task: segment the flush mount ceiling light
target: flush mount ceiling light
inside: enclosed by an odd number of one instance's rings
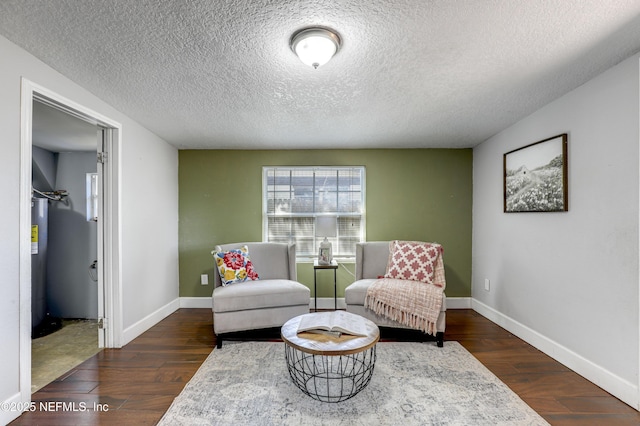
[[[337,52],[341,44],[341,39],[337,33],[329,29],[318,27],[313,27],[300,30],[293,34],[290,43],[291,48],[296,54],[302,62],[316,69],[320,66],[328,62]]]

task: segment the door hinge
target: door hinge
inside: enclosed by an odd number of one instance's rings
[[[107,325],[107,322],[105,318],[99,318],[98,321],[98,328],[101,329],[106,329]]]
[[[97,161],[100,163],[106,163],[108,156],[106,152],[98,152],[97,155]]]

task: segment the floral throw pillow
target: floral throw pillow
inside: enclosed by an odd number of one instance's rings
[[[259,280],[259,276],[255,270],[249,256],[248,246],[245,245],[238,249],[234,249],[223,252],[214,252],[214,256],[219,274],[221,279],[222,285],[226,286],[234,283],[243,282],[247,280]]]
[[[390,278],[423,282],[430,284],[434,284],[435,271],[438,258],[442,251],[442,247],[436,243],[430,243],[410,241],[399,241],[395,240],[390,242],[390,254],[385,278]]]

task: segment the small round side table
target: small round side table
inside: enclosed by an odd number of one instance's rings
[[[300,320],[306,315],[318,315],[311,313],[293,318],[283,325],[281,335],[285,345],[285,356],[288,370],[292,380],[300,390],[312,398],[325,402],[340,402],[353,397],[368,385],[374,370],[376,358],[376,345],[380,336],[379,330],[375,323],[363,318],[366,326],[367,335],[363,337],[343,334],[339,337],[306,332],[297,333]]]

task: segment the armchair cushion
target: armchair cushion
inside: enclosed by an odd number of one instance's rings
[[[247,281],[228,286],[219,287],[214,290],[213,297],[213,310],[218,313],[225,312],[243,311],[255,309],[260,309],[296,305],[303,305],[308,308],[310,297],[308,288],[295,281],[284,279],[270,279],[272,280]]]
[[[245,245],[237,249],[231,249],[227,251],[212,251],[223,287],[235,283],[243,282],[247,280],[258,280],[259,277],[253,266],[250,258],[248,246]]]
[[[368,289],[372,284],[378,280],[378,278],[366,278],[355,281],[347,287],[348,291],[345,290],[345,302],[347,306],[352,305],[364,305]]]

